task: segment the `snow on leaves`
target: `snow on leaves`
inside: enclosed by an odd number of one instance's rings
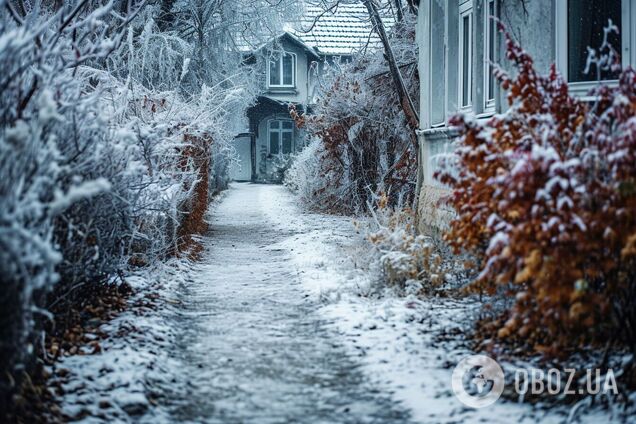
[[[458,115],[451,123],[460,129],[453,169],[449,164],[436,176],[453,190],[447,200],[458,213],[445,239],[457,250],[469,251],[481,259],[480,273],[471,286],[473,290],[511,294],[516,301],[499,333],[500,337],[521,337],[539,350],[599,339],[619,339],[632,345],[636,340],[636,306],[633,299],[636,292],[636,235],[636,74],[633,69],[623,69],[617,86],[601,85],[590,94],[598,100],[587,103],[569,94],[567,84],[553,66],[548,75],[539,75],[535,70],[532,58],[507,36],[507,58],[515,64],[518,74],[513,77],[498,68],[497,77],[508,93],[509,111],[482,123]]]
[[[3,329],[0,351],[0,411],[4,411],[4,402],[18,385],[24,368],[38,352],[32,344],[38,324],[33,312],[46,315],[47,296],[58,299],[71,311],[79,292],[99,298],[92,285],[165,258],[181,248],[190,231],[201,229],[190,221],[195,215],[201,221],[208,203],[208,193],[226,188],[228,181],[228,166],[234,154],[232,144],[234,135],[256,93],[251,72],[241,65],[242,54],[228,44],[237,27],[267,27],[258,34],[279,30],[279,9],[292,7],[294,2],[284,1],[278,9],[262,1],[256,10],[253,2],[210,2],[206,22],[197,21],[193,24],[206,35],[197,38],[184,24],[194,20],[176,18],[181,12],[194,11],[195,1],[168,2],[169,10],[162,10],[153,2],[110,1],[16,2],[0,0],[0,88],[0,269],[3,291],[0,301],[0,325]],[[190,153],[198,148],[208,156],[203,160]]]
[[[417,167],[415,135],[409,128],[384,56],[380,50],[356,57],[351,63],[334,63],[322,78],[321,97],[314,109],[312,116],[299,116],[296,111],[291,112],[299,127],[304,127],[321,142],[320,157],[313,160],[319,162],[319,180],[310,182],[315,188],[311,206],[319,209],[342,212],[358,212],[366,210],[374,195],[384,192],[388,194],[392,204],[408,204],[413,200]],[[391,43],[410,95],[415,98],[419,88],[419,81],[416,69],[417,62],[414,49],[415,17],[409,14],[404,21],[392,29]],[[293,169],[304,165],[294,163]]]

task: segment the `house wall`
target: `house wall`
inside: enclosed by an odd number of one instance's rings
[[[309,102],[309,95],[311,83],[309,72],[310,61],[305,50],[295,44],[284,39],[279,42],[280,46],[276,49],[295,54],[297,58],[296,71],[296,88],[271,88],[268,86],[267,71],[268,61],[265,53],[262,62],[262,66],[265,70],[265,77],[262,84],[263,93],[268,97],[287,102],[306,104]]]
[[[420,111],[421,123],[418,135],[420,147],[419,198],[418,209],[419,229],[423,232],[438,232],[444,230],[452,218],[454,212],[439,203],[440,198],[449,193],[447,189],[433,178],[443,155],[452,151],[452,144],[458,133],[447,125],[448,119],[459,112],[459,9],[466,6],[467,0],[432,0],[420,3],[417,27],[417,41],[419,45],[420,97]],[[554,2],[560,0],[498,0],[496,4],[499,17],[516,40],[531,53],[540,71],[547,71],[555,56],[555,43]],[[484,104],[484,89],[486,70],[484,65],[486,0],[473,0],[472,51],[472,109],[463,112],[473,115],[478,119],[485,119],[506,109],[506,93],[496,88],[494,110],[487,109]],[[504,69],[511,70],[511,65],[504,59],[504,41],[498,35],[495,60],[503,65]],[[439,42],[443,43],[440,52]]]
[[[534,0],[530,1],[512,0],[501,0],[499,4],[499,17],[509,30],[515,40],[532,56],[537,70],[542,73],[547,73],[551,65],[555,60],[555,1],[563,0]],[[510,63],[502,59],[501,63],[506,70],[511,70]],[[501,43],[499,58],[503,57],[503,43]]]

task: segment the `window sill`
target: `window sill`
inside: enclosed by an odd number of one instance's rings
[[[290,86],[291,87],[274,87],[270,86],[269,88],[268,86],[268,93],[277,94],[298,94],[298,90],[294,87]]]
[[[451,126],[442,126],[444,127],[431,128],[419,130],[415,131],[417,135],[428,139],[428,141],[433,141],[439,139],[446,139],[454,137],[458,135],[458,131],[457,127]]]
[[[457,113],[473,117],[475,116],[474,110],[472,105],[468,105],[470,106],[466,106],[460,107]]]
[[[482,120],[490,118],[496,114],[495,110],[486,110],[481,113],[476,115],[475,114],[475,118],[479,120]]]
[[[618,84],[618,80],[600,80],[602,81],[582,82],[569,82],[568,87],[570,94],[578,98],[583,101],[595,101],[597,98],[594,96],[590,96],[589,92],[593,89],[604,85],[610,87],[616,87]]]
[[[270,160],[273,159],[277,158],[280,159],[284,159],[290,156],[293,153],[289,152],[291,153],[268,153],[266,157],[266,159]]]

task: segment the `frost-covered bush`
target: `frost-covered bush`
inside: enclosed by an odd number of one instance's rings
[[[287,174],[291,166],[293,161],[293,156],[285,154],[273,157],[270,161],[268,172],[267,180],[277,184],[281,184],[285,182],[287,178]]]
[[[18,378],[11,376],[21,372],[28,357],[33,349],[32,333],[34,314],[38,309],[34,300],[59,280],[64,268],[64,256],[54,241],[55,220],[61,218],[71,204],[81,199],[86,199],[108,190],[110,185],[106,179],[84,180],[70,177],[66,168],[67,158],[63,155],[60,140],[51,130],[61,118],[58,114],[49,91],[42,91],[34,101],[32,112],[37,118],[30,120],[18,120],[13,127],[4,128],[0,141],[0,270],[2,284],[0,299],[0,356],[2,375],[0,382],[1,405],[7,401],[4,396]]]
[[[367,237],[374,248],[374,256],[379,269],[381,282],[396,288],[403,293],[421,294],[442,289],[452,289],[458,286],[458,282],[463,282],[465,272],[460,262],[460,258],[453,256],[444,243],[433,237],[416,233],[416,218],[414,212],[408,208],[394,207],[390,206],[386,195],[381,195],[372,207],[372,218],[366,231]]]
[[[104,281],[129,267],[149,264],[178,250],[180,237],[190,236],[179,231],[191,211],[183,207],[194,197],[201,174],[201,164],[182,157],[192,138],[199,140],[207,133],[209,159],[205,163],[205,175],[214,171],[213,188],[223,188],[227,181],[227,165],[221,162],[228,154],[228,122],[241,114],[241,105],[247,104],[237,88],[200,85],[199,90],[185,95],[179,86],[179,76],[187,73],[188,46],[171,36],[155,34],[152,22],[143,15],[125,16],[115,12],[119,3],[109,3],[101,8],[85,2],[63,2],[49,9],[36,2],[16,9],[12,2],[0,2],[0,82],[3,94],[0,99],[0,273],[2,281],[0,296],[0,412],[8,406],[9,398],[40,344],[36,330],[40,316],[51,318],[46,309],[50,304],[65,305],[70,310],[81,293],[91,293],[90,286]],[[197,197],[204,214],[208,199],[206,186],[205,195]]]
[[[108,158],[99,149],[103,142],[111,139],[108,128],[102,128],[96,120],[96,96],[85,92],[86,82],[76,78],[74,72],[81,62],[106,56],[117,41],[104,35],[105,24],[101,19],[109,10],[109,6],[95,9],[90,13],[78,13],[70,4],[55,13],[40,9],[39,3],[21,15],[14,10],[12,4],[3,2],[0,14],[0,58],[3,64],[0,79],[3,94],[0,101],[0,273],[3,282],[0,298],[0,406],[6,406],[6,396],[25,367],[34,348],[32,338],[35,315],[44,305],[40,298],[60,279],[73,274],[72,267],[84,266],[87,275],[112,258],[107,249],[100,250],[100,240],[82,232],[83,228],[72,228],[75,235],[60,230],[64,224],[73,225],[73,208],[80,202],[86,202],[108,193],[112,185],[105,176],[94,172],[96,165]],[[79,234],[84,238],[82,254],[75,257],[64,249],[64,244]],[[93,218],[85,215],[84,223]]]
[[[346,190],[342,190],[342,186],[329,182],[332,176],[328,174],[323,174],[324,170],[323,168],[326,154],[322,140],[318,138],[312,138],[308,145],[293,157],[292,162],[286,173],[284,184],[292,191],[298,195],[302,203],[315,210],[329,210],[334,199],[343,199]],[[336,191],[340,189],[340,194]]]
[[[294,184],[300,185],[300,192],[314,192],[305,198],[320,197],[322,209],[348,213],[364,212],[372,197],[382,192],[389,193],[390,203],[395,205],[402,201],[406,205],[414,195],[416,175],[416,140],[406,121],[383,51],[376,50],[358,56],[350,63],[333,63],[324,78],[320,99],[313,109],[313,114],[299,116],[292,111],[299,127],[304,128],[321,141],[318,173],[318,182],[299,180]],[[417,49],[414,37],[415,17],[407,13],[404,17],[404,21],[396,25],[391,32],[391,42],[404,79],[412,98],[418,98],[419,86],[417,71]],[[301,155],[299,159],[307,159]]]
[[[480,258],[479,275],[471,286],[475,289],[503,293],[516,301],[498,329],[498,336],[519,340],[543,351],[557,352],[559,348],[593,340],[619,340],[636,349],[636,74],[633,69],[623,69],[616,87],[600,86],[591,94],[597,101],[587,103],[569,94],[567,84],[553,67],[549,75],[540,75],[535,71],[532,58],[508,37],[507,56],[518,69],[515,77],[498,70],[498,78],[508,92],[509,110],[484,124],[463,116],[456,117],[453,121],[461,133],[452,167],[439,176],[453,191],[448,200],[458,214],[445,239],[458,250],[466,250]],[[617,56],[614,51],[603,64],[605,69],[618,70]]]

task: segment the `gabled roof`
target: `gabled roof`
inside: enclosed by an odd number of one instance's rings
[[[330,1],[313,2],[309,1],[299,24],[295,25],[291,32],[322,54],[327,55],[350,55],[364,50],[369,47],[376,48],[379,44],[379,39],[372,26],[366,7],[358,0],[354,2],[346,2],[342,0],[338,2]],[[388,30],[394,25],[393,13],[385,8],[381,12],[384,23]]]
[[[310,56],[314,59],[319,59],[319,55],[317,51],[312,47],[307,44],[300,38],[294,34],[290,32],[285,32],[280,35],[274,39],[258,48],[257,51],[267,46],[271,46],[273,43],[287,41],[297,46],[302,49]]]
[[[286,27],[284,32],[268,42],[255,46],[241,37],[237,37],[238,48],[243,52],[256,51],[272,44],[276,40],[286,39],[298,45],[315,58],[317,54],[326,55],[352,55],[368,48],[374,49],[379,46],[380,41],[372,26],[366,7],[358,0],[307,0],[305,10],[299,22],[290,22]],[[387,30],[393,27],[395,21],[388,1],[380,11]]]

